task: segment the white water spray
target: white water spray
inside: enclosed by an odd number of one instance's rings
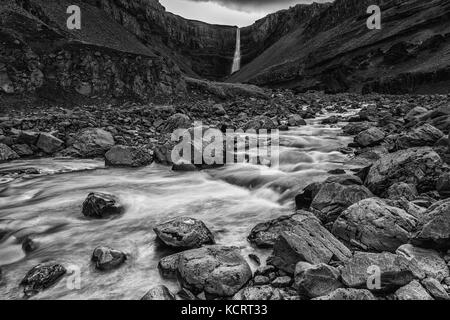
[[[237,28],[236,39],[236,47],[233,62],[231,74],[232,72],[232,74],[240,70],[241,64],[241,47],[240,28]]]

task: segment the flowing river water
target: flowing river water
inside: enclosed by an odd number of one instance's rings
[[[22,288],[18,285],[26,273],[37,264],[48,261],[60,263],[80,276],[80,286],[72,287],[73,278],[67,275],[55,285],[33,297],[33,299],[140,299],[153,285],[164,284],[177,291],[177,284],[160,278],[157,266],[159,259],[173,252],[161,247],[156,241],[152,228],[157,224],[178,216],[188,216],[202,220],[214,233],[217,244],[239,246],[246,259],[249,253],[255,253],[264,259],[271,252],[254,248],[245,240],[251,229],[257,224],[294,211],[294,196],[296,192],[312,182],[322,180],[329,176],[328,171],[339,168],[348,170],[357,167],[348,157],[337,150],[352,141],[352,137],[342,135],[342,123],[332,126],[320,124],[323,117],[310,120],[306,126],[290,128],[289,132],[280,132],[280,167],[275,169],[268,169],[262,174],[259,166],[247,164],[236,164],[213,170],[198,172],[172,172],[170,168],[154,164],[140,169],[105,168],[102,160],[37,159],[0,164],[0,171],[21,168],[38,168],[42,174],[0,179],[0,266],[2,273],[0,284],[0,299],[19,299],[23,297]],[[81,213],[81,206],[88,193],[94,191],[116,194],[126,207],[126,212],[118,218],[107,220],[88,220]],[[93,250],[100,245],[105,245],[126,252],[129,257],[125,264],[116,270],[108,272],[96,271],[90,261]],[[36,250],[26,254],[22,249],[22,242],[28,236],[38,245]],[[252,268],[258,267],[249,259]]]

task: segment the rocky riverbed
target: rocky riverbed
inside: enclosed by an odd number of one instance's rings
[[[450,197],[450,96],[325,95],[315,92],[297,95],[289,91],[271,91],[232,98],[204,92],[167,104],[111,103],[107,102],[73,107],[7,108],[0,120],[0,255],[0,298],[38,298],[194,299],[280,300],[389,299],[449,299]],[[171,164],[171,133],[178,128],[191,128],[195,121],[220,129],[280,129],[280,165],[276,168],[247,164],[237,164],[215,167]]]

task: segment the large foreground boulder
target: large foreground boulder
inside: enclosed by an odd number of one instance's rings
[[[94,218],[104,218],[113,215],[121,214],[125,209],[120,205],[117,197],[113,195],[109,194],[96,192],[97,193],[90,193],[84,202],[82,208],[82,212],[84,216]]]
[[[450,198],[436,203],[429,207],[421,220],[417,229],[417,233],[413,236],[412,243],[422,247],[450,249]]]
[[[12,160],[19,159],[19,155],[8,146],[2,143],[0,143],[0,162],[8,161]]]
[[[344,261],[348,259],[351,255],[349,249],[338,240],[327,230],[323,227],[318,219],[313,214],[306,212],[302,212],[291,217],[288,223],[285,222],[280,225],[277,220],[255,227],[251,234],[252,238],[258,238],[261,233],[263,237],[276,235],[278,235],[273,247],[273,255],[269,258],[268,263],[292,275],[298,262],[303,261],[313,264],[328,263],[333,260]]]
[[[111,148],[105,155],[105,162],[106,166],[132,167],[139,167],[148,165],[152,163],[153,159],[153,154],[152,152],[140,147],[136,147],[124,146],[119,145]]]
[[[357,288],[367,288],[372,291],[391,291],[396,289],[409,283],[416,278],[414,270],[409,261],[405,257],[390,253],[372,253],[356,252],[352,258],[345,263],[341,273],[343,283],[348,287]],[[378,275],[380,280],[377,285],[377,280]]]
[[[357,247],[361,250],[376,251],[380,252],[385,251],[394,252],[399,246],[408,242],[412,232],[415,229],[417,222],[416,218],[402,209],[388,205],[382,199],[374,198],[370,198],[361,201],[353,205],[343,212],[335,222],[333,226],[332,233],[337,237],[349,245]]]
[[[204,292],[213,296],[224,297],[230,297],[237,293],[252,277],[252,272],[249,265],[240,253],[239,249],[234,247],[214,246],[201,247],[202,248],[185,251],[178,255],[178,265],[177,270],[182,286],[196,294]]]
[[[417,188],[419,192],[426,192],[435,188],[436,181],[441,172],[443,163],[439,155],[430,148],[426,147],[424,148],[412,148],[385,155],[371,166],[365,182],[366,186],[373,192],[378,195],[383,195],[386,190],[393,184],[397,182],[404,182],[414,184]]]
[[[157,225],[154,229],[154,231],[159,239],[168,246],[178,248],[186,248],[191,249],[200,247],[203,245],[214,244],[214,237],[212,233],[201,220],[185,217],[179,217],[177,218],[162,224]]]
[[[410,244],[406,244],[399,247],[396,252],[399,255],[403,256],[409,260],[416,268],[422,272],[424,277],[434,278],[440,281],[440,282],[449,276],[449,270],[445,261],[439,254],[437,251],[431,249],[427,249],[416,247]]]

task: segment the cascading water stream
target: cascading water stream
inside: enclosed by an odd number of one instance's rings
[[[233,62],[231,74],[232,72],[232,74],[240,70],[241,64],[241,47],[240,28],[237,28],[236,37],[236,47]]]

